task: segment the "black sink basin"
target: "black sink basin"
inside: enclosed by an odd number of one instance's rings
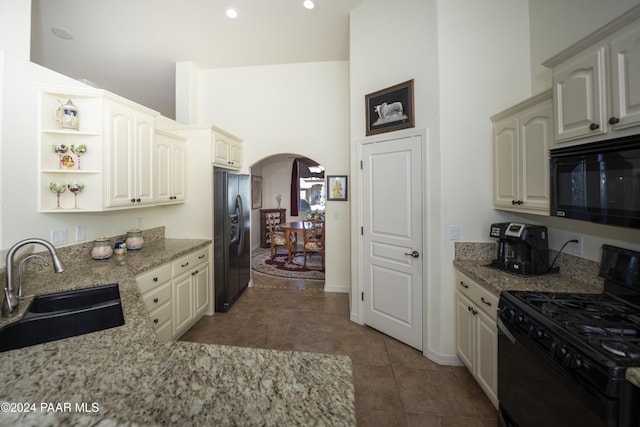
[[[119,326],[124,324],[124,319],[118,286],[117,283],[102,286],[37,296],[31,303],[22,319],[5,327],[0,330],[0,351],[6,351],[98,331]]]

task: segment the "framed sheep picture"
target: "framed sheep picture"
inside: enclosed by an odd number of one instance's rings
[[[414,117],[414,79],[365,95],[366,117],[366,135],[368,136],[380,133],[393,131],[401,129],[410,128],[415,126]]]

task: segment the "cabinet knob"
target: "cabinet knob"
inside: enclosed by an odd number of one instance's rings
[[[599,124],[593,123],[589,126],[589,129],[593,131],[599,129]]]
[[[137,201],[136,202],[140,203],[141,201],[141,199],[139,198],[135,200]]]
[[[158,303],[159,299],[158,298],[154,298],[153,301],[154,303]]]
[[[158,277],[154,277],[152,280],[155,282],[157,282],[159,280]]]
[[[186,264],[181,264],[181,268],[183,268],[189,265],[189,262],[184,263]]]
[[[614,125],[620,122],[619,118],[614,117],[610,117],[612,118],[609,118],[608,122],[610,125]]]
[[[489,306],[492,306],[492,304],[489,300],[488,302],[484,297],[481,297],[481,301],[485,304]]]
[[[130,199],[131,202],[134,203],[135,203],[135,198]]]
[[[159,318],[158,320],[157,318],[152,321],[156,324],[159,322]]]
[[[469,287],[470,286],[466,284],[462,281],[460,281],[460,285],[465,288],[468,289]]]

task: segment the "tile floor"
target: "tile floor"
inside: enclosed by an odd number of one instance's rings
[[[448,426],[480,427],[497,426],[496,411],[465,367],[440,366],[423,357],[420,352],[368,327],[361,326],[349,320],[348,294],[323,293],[315,283],[277,278],[253,273],[254,287],[248,288],[228,313],[217,313],[213,316],[205,316],[180,339],[186,341],[264,348],[328,353],[346,355],[352,359],[356,404],[357,422],[359,426]]]

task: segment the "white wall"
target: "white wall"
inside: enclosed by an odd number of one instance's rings
[[[529,4],[531,39],[531,60],[532,90],[535,95],[551,87],[551,70],[544,67],[542,63],[556,54],[567,48],[592,32],[640,3],[640,0],[617,0],[613,1],[591,0],[531,0]]]
[[[344,61],[329,61],[325,62],[198,70],[198,84],[191,85],[180,81],[178,87],[198,87],[197,110],[190,115],[192,121],[199,123],[211,123],[243,139],[243,173],[249,173],[252,166],[261,160],[280,153],[293,153],[311,158],[325,166],[326,173],[332,175],[349,174],[349,156],[348,63]],[[349,289],[350,269],[349,247],[344,242],[349,233],[349,202],[327,202],[327,242],[325,290],[336,290],[345,291]],[[265,193],[264,206],[268,206],[273,195]],[[186,116],[177,110],[177,118]]]
[[[29,60],[30,54],[30,42],[31,36],[30,32],[31,24],[31,1],[19,0],[2,0],[0,3],[0,49],[22,59]]]
[[[461,225],[461,241],[486,241],[489,224],[502,216],[492,210],[491,115],[530,95],[527,1],[496,0],[481,2],[467,1],[408,0],[399,4],[381,0],[364,0],[351,14],[351,64],[350,81],[352,154],[359,141],[364,139],[364,111],[362,103],[365,94],[413,78],[415,82],[416,127],[428,129],[426,186],[429,200],[428,216],[425,228],[429,244],[425,251],[427,270],[425,277],[425,354],[436,360],[445,360],[455,355],[454,312],[453,243],[447,239],[449,224]],[[381,27],[385,34],[402,34],[399,38],[379,37]],[[357,277],[354,272],[352,292],[357,292]],[[358,316],[356,304],[352,304],[352,316]],[[352,161],[352,175],[358,166]],[[353,248],[359,237],[354,233]]]

